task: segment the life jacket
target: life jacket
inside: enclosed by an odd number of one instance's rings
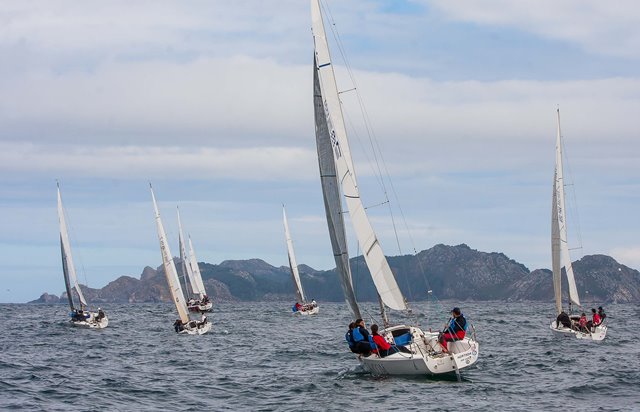
[[[345,339],[348,344],[350,348],[353,348],[355,342],[353,341],[352,330],[349,330],[345,335]]]
[[[294,306],[293,304],[292,308],[292,312],[297,312],[298,310],[295,304]]]
[[[373,336],[371,335],[369,335],[368,340],[371,347],[371,351],[375,353],[379,352],[378,351],[378,348],[373,339]]]
[[[365,337],[363,335],[359,330],[359,327],[357,327],[353,329],[352,334],[353,342],[366,341]]]

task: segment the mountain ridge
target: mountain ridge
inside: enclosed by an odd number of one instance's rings
[[[530,270],[524,265],[499,252],[482,252],[463,244],[452,246],[439,244],[413,255],[389,256],[388,260],[403,293],[410,301],[428,299],[429,292],[441,299],[472,300],[476,301],[491,300],[517,301],[522,300],[553,301],[552,273],[547,269]],[[284,266],[276,267],[258,258],[244,260],[226,260],[217,265],[203,262],[198,262],[206,289],[214,302],[233,301],[246,301],[295,300],[289,267]],[[610,302],[640,302],[640,272],[623,265],[606,255],[588,255],[574,262],[573,266],[580,295],[585,301]],[[100,289],[81,287],[87,300],[95,304],[108,303],[171,302],[162,265],[156,269],[146,266],[138,278],[130,276],[121,276]],[[330,301],[343,301],[336,269],[320,271],[302,263],[299,268],[306,295],[311,299]],[[354,286],[359,301],[374,301],[378,298],[362,255],[350,259]],[[66,302],[66,292],[58,296],[45,292],[37,299],[28,303],[47,303]]]

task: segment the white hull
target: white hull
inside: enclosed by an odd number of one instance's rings
[[[202,335],[208,333],[212,328],[212,323],[208,322],[200,325],[195,324],[190,326],[193,321],[183,327],[185,328],[179,332],[179,334],[198,335]]]
[[[194,312],[211,312],[212,310],[212,302],[207,302],[206,304],[202,304],[198,302],[196,303],[192,303],[190,302],[188,307],[189,311]]]
[[[97,313],[93,312],[90,312],[90,317],[83,321],[73,320],[72,318],[71,322],[73,326],[89,328],[94,329],[102,329],[107,327],[109,323],[108,316],[103,317],[99,322],[97,319]]]
[[[410,329],[413,338],[411,343],[405,346],[413,353],[407,353],[399,352],[380,359],[379,355],[373,354],[368,357],[359,356],[359,360],[365,370],[376,375],[433,375],[450,374],[470,366],[477,361],[479,350],[479,344],[471,338],[467,337],[460,341],[447,343],[451,354],[443,353],[438,340],[438,333],[424,332],[416,327],[408,327],[404,325],[398,325],[381,332],[389,341],[392,336],[391,332],[402,329]]]
[[[578,339],[598,341],[602,341],[605,337],[608,329],[606,325],[601,325],[596,327],[588,332],[584,332],[565,327],[561,325],[559,329],[557,326],[557,322],[555,320],[550,323],[550,328],[555,334],[567,336],[569,337],[574,336]]]
[[[320,307],[316,306],[309,310],[301,310],[294,312],[293,311],[294,315],[300,315],[304,316],[309,315],[314,315],[319,313],[319,308]]]

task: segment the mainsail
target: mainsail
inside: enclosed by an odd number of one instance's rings
[[[406,304],[366,213],[360,197],[346,132],[342,110],[332,65],[320,8],[319,0],[311,0],[312,29],[315,45],[314,100],[316,104],[316,135],[319,157],[321,156],[321,139],[324,146],[328,143],[330,147],[322,147],[323,153],[330,149],[333,153],[337,181],[341,182],[342,190],[347,206],[356,236],[377,290],[383,302],[392,309],[401,310],[406,309]],[[329,220],[329,207],[334,208],[336,204],[328,204],[325,190],[325,206]],[[335,230],[330,223],[329,231]],[[323,112],[324,120],[318,113]],[[321,175],[324,175],[321,163]],[[323,178],[323,191],[325,186]],[[334,245],[334,255],[336,250]]]
[[[297,302],[301,303],[305,302],[305,298],[299,274],[297,263],[295,257],[292,239],[290,233],[284,205],[283,206],[283,220],[285,232],[285,236],[287,247],[289,264],[292,276],[296,290]]]
[[[181,320],[184,323],[189,322],[189,318],[188,311],[184,296],[175,265],[172,257],[164,228],[161,219],[154,193],[152,188],[150,188],[153,202],[160,246],[165,273],[171,295],[176,307]]]
[[[552,263],[556,308],[558,312],[562,312],[561,295],[561,277],[562,267],[564,267],[568,282],[569,292],[569,298],[572,303],[580,305],[578,294],[569,251],[567,233],[563,169],[562,145],[559,108],[557,114],[556,167],[555,165],[553,198],[552,213]]]
[[[190,262],[195,286],[194,293],[197,293],[201,299],[207,294],[204,286],[201,274],[198,263],[193,246],[192,241],[190,235],[188,238]]]
[[[178,225],[179,235],[179,240],[180,258],[183,271],[183,275],[187,277],[192,290],[194,295],[199,295],[199,291],[194,278],[194,274],[191,265],[189,257],[187,253],[181,223],[179,208],[177,208]]]
[[[57,205],[60,229],[61,254],[66,291],[71,309],[75,309],[72,294],[73,289],[74,287],[80,301],[81,308],[83,309],[88,305],[83,295],[78,282],[75,267],[73,261],[68,233],[61,196],[60,189],[58,183],[57,196]]]

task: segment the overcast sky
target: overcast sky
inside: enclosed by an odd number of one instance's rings
[[[158,267],[161,262],[148,184],[152,180],[169,236],[177,242],[175,207],[179,204],[184,228],[192,235],[198,260],[212,263],[257,257],[277,266],[287,264],[280,205],[285,202],[298,260],[320,270],[334,267],[324,215],[315,150],[312,96],[312,40],[307,0],[170,1],[7,1],[0,2],[0,258],[0,302],[25,302],[46,291],[58,294],[64,289],[60,260],[55,179],[59,179],[71,229],[71,240],[81,282],[99,288],[121,275],[139,276],[144,266]],[[550,267],[550,212],[557,110],[560,106],[571,188],[569,218],[574,260],[586,254],[609,254],[625,265],[640,269],[640,178],[640,7],[636,1],[554,0],[529,1],[491,0],[468,2],[445,0],[329,0],[325,6],[332,16],[399,199],[392,208],[402,207],[414,243],[401,231],[398,250],[387,207],[373,207],[385,200],[375,178],[355,92],[342,94],[362,194],[387,255],[407,254],[439,244],[466,244],[481,251],[502,252],[532,269]],[[340,91],[353,88],[335,41],[331,38]],[[352,235],[351,254],[359,254]]]

